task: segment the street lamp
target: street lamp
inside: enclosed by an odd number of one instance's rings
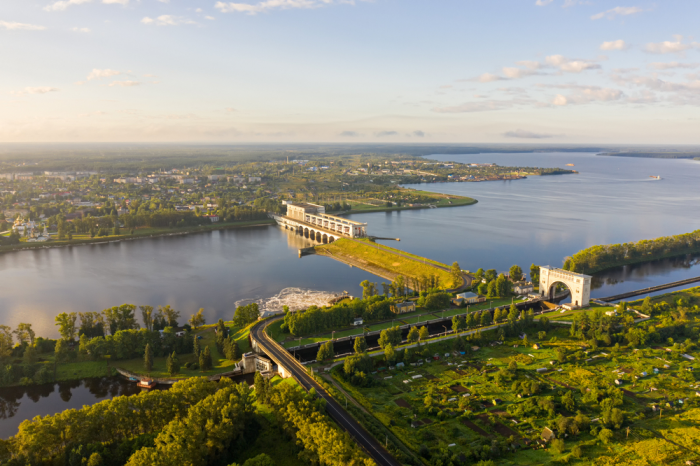
[[[445,325],[444,324],[443,327],[445,330],[445,335],[446,337],[447,329]]]

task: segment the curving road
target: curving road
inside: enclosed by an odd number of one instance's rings
[[[266,335],[264,330],[266,326],[279,319],[273,319],[260,322],[251,329],[251,336],[268,356],[291,373],[300,385],[308,391],[313,387],[319,395],[326,400],[326,408],[329,415],[356,440],[379,466],[402,466],[399,462],[391,456],[377,440],[373,437],[348,413],[307,373],[307,369],[296,360],[283,348]]]

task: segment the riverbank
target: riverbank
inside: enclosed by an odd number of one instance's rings
[[[437,276],[442,287],[452,287],[452,275],[431,261],[417,256],[407,254],[402,251],[382,247],[363,240],[357,240],[342,238],[332,243],[315,246],[316,254],[324,255],[392,281],[396,279],[399,275],[416,280],[426,277]]]
[[[255,227],[258,226],[267,226],[275,224],[274,220],[257,220],[241,222],[227,222],[193,227],[153,228],[141,228],[135,229],[133,234],[129,234],[111,235],[100,237],[91,238],[87,235],[79,236],[70,241],[66,240],[52,240],[48,242],[35,242],[31,243],[23,242],[13,245],[4,245],[0,246],[0,253],[37,249],[46,249],[70,246],[76,246],[126,241],[171,236],[179,236],[221,230]]]
[[[21,359],[16,359],[12,365],[20,368],[23,374],[39,374],[42,368],[46,367],[51,376],[50,380],[34,380],[35,376],[27,376],[14,383],[2,385],[2,387],[41,385],[50,382],[65,382],[84,379],[114,376],[118,374],[117,368],[134,374],[138,376],[178,380],[194,377],[213,376],[231,371],[237,362],[229,360],[217,350],[214,330],[215,324],[210,324],[199,328],[193,335],[200,337],[199,343],[202,350],[208,346],[212,356],[212,369],[202,372],[199,367],[190,367],[199,363],[198,357],[191,353],[177,355],[182,368],[178,374],[171,376],[167,371],[167,356],[154,357],[152,370],[148,372],[144,370],[144,362],[143,357],[121,360],[111,360],[107,358],[95,360],[88,355],[78,354],[76,347],[74,357],[67,361],[56,363],[55,357],[53,353],[38,354],[37,363],[27,363]],[[243,328],[237,328],[233,326],[233,321],[224,322],[239,347],[241,355],[252,350],[248,338],[252,324]]]
[[[379,212],[389,212],[407,210],[414,210],[466,206],[477,204],[478,200],[469,197],[445,194],[411,189],[411,194],[426,196],[433,198],[436,202],[404,205],[388,207],[385,200],[375,199],[353,200],[348,200],[347,203],[352,206],[351,210],[332,213],[335,215],[344,215]]]

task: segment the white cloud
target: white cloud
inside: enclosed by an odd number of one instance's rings
[[[186,18],[182,17],[175,16],[169,15],[162,15],[154,19],[149,17],[144,17],[140,22],[147,25],[154,24],[160,26],[175,26],[183,24],[197,24],[196,22]]]
[[[18,96],[24,95],[31,94],[44,94],[52,92],[56,92],[60,89],[53,87],[26,87],[21,91],[15,91],[11,93]]]
[[[608,102],[620,100],[624,97],[624,93],[620,89],[606,88],[602,88],[598,86],[586,86],[573,84],[571,85],[566,85],[544,86],[549,87],[563,89],[572,89],[572,93],[566,96],[561,94],[557,94],[551,103],[556,106],[561,106],[577,104],[584,104],[594,102]]]
[[[679,35],[674,36],[675,41],[666,41],[658,43],[649,43],[645,46],[644,50],[649,53],[656,54],[664,54],[675,53],[681,55],[686,51],[692,49],[700,49],[700,43],[696,42],[683,43],[683,37]]]
[[[510,79],[518,79],[539,73],[531,69],[526,69],[511,67],[505,67],[502,69],[505,76]]]
[[[14,22],[0,21],[0,27],[9,30],[27,30],[32,31],[43,30],[47,29],[43,26],[23,23]]]
[[[204,18],[208,20],[215,20],[216,18],[212,16],[205,16]]]
[[[553,134],[542,133],[538,133],[520,129],[516,129],[518,130],[504,132],[503,136],[510,138],[536,139],[551,138],[557,136]]]
[[[141,84],[140,82],[127,80],[128,81],[115,81],[109,84],[109,87],[119,86],[122,87],[128,87],[137,86]]]
[[[159,2],[164,3],[169,3],[170,0],[158,0]]]
[[[155,78],[159,76],[151,74],[150,74],[146,74],[142,76],[149,78]]]
[[[82,33],[88,33],[92,31],[88,28],[82,28],[74,27],[70,29],[72,30],[70,31]]]
[[[552,55],[546,57],[545,62],[546,64],[560,69],[561,71],[573,73],[579,73],[586,70],[599,69],[602,67],[591,60],[580,60],[582,59],[571,60],[561,55]]]
[[[563,106],[567,105],[568,101],[567,101],[566,97],[560,94],[557,94],[555,98],[553,99],[552,104],[558,106]]]
[[[62,11],[66,10],[70,6],[75,5],[79,5],[92,2],[92,0],[60,0],[44,7],[44,11]],[[100,0],[104,4],[111,4],[128,5],[130,0]]]
[[[591,20],[596,20],[605,18],[611,20],[618,16],[626,16],[644,12],[645,10],[639,7],[616,7],[605,11],[591,16]]]
[[[496,81],[501,80],[505,79],[504,78],[490,73],[484,73],[475,80],[483,83]]]
[[[700,66],[700,63],[678,63],[680,62],[656,62],[649,64],[649,67],[657,70],[680,69],[694,69]]]
[[[536,70],[540,68],[541,64],[540,63],[536,61],[531,61],[526,60],[522,61],[518,61],[517,64],[524,67],[528,68],[532,70]]]
[[[334,0],[266,0],[254,4],[248,3],[226,2],[218,1],[214,7],[223,13],[244,13],[252,15],[278,9],[310,9],[319,8],[334,3]],[[349,1],[342,1],[339,3],[353,3]]]
[[[86,3],[89,3],[93,0],[61,0],[53,3],[44,7],[44,11],[61,11],[65,10],[70,6],[74,5],[78,5]]]
[[[120,71],[113,70],[109,69],[93,69],[89,75],[87,76],[87,80],[106,78],[122,74]]]
[[[600,47],[600,50],[610,51],[613,50],[624,50],[628,48],[628,46],[624,40],[613,40],[615,41],[611,41],[603,42]]]
[[[553,2],[553,0],[537,0],[536,3],[537,6],[545,6]]]

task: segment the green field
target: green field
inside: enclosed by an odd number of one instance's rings
[[[419,261],[398,255],[386,248],[382,247],[377,248],[363,242],[346,239],[340,239],[332,243],[316,246],[317,253],[340,259],[348,258],[351,263],[355,262],[361,267],[376,268],[387,271],[393,274],[413,278],[436,275],[440,280],[440,287],[452,287],[452,278],[449,272]]]
[[[520,445],[515,453],[501,453],[495,460],[497,464],[529,465],[570,463],[615,465],[630,464],[684,464],[685,460],[698,457],[700,410],[695,402],[686,407],[673,400],[667,409],[665,400],[691,399],[695,398],[694,374],[683,370],[684,360],[670,357],[664,349],[614,352],[606,348],[587,354],[581,351],[580,341],[569,338],[566,327],[552,327],[543,339],[533,338],[543,348],[524,347],[519,339],[511,339],[498,346],[484,346],[470,356],[451,356],[443,359],[443,353],[451,349],[448,342],[431,344],[425,354],[440,353],[441,361],[375,373],[372,388],[359,388],[345,381],[341,375],[342,365],[333,370],[333,379],[338,384],[417,455],[424,444],[432,456],[444,449],[469,456],[484,445],[515,443]],[[556,428],[560,416],[572,417],[579,411],[591,420],[601,417],[597,400],[584,397],[585,387],[610,388],[616,378],[623,379],[622,403],[617,407],[624,412],[625,420],[618,430],[612,426],[613,440],[607,445],[591,433],[603,427],[600,421],[590,423],[591,428],[566,437],[563,452],[555,452],[552,447],[538,448],[536,442],[545,427]],[[536,395],[518,397],[512,387],[513,382],[533,382],[539,382],[540,390]],[[548,413],[527,404],[540,398],[554,400],[554,413]],[[495,375],[506,369],[511,361],[517,361],[517,370],[509,380],[496,380]],[[574,396],[575,409],[567,410],[560,402],[562,396],[570,390]],[[566,348],[572,357],[564,363],[557,363],[556,348]],[[430,389],[434,392],[432,409],[427,409],[424,401]],[[664,409],[662,418],[650,409],[653,404]],[[382,357],[375,357],[375,368],[387,365]],[[574,456],[573,447],[578,445],[582,451],[581,459]],[[660,359],[674,359],[665,370]],[[544,375],[535,371],[540,367],[550,368]],[[635,381],[634,377],[645,371],[650,374]],[[619,368],[629,372],[622,375],[612,372]],[[653,367],[661,368],[660,374],[653,374]],[[626,438],[626,427],[630,427],[630,436]],[[410,427],[414,421],[420,421],[418,426]]]

